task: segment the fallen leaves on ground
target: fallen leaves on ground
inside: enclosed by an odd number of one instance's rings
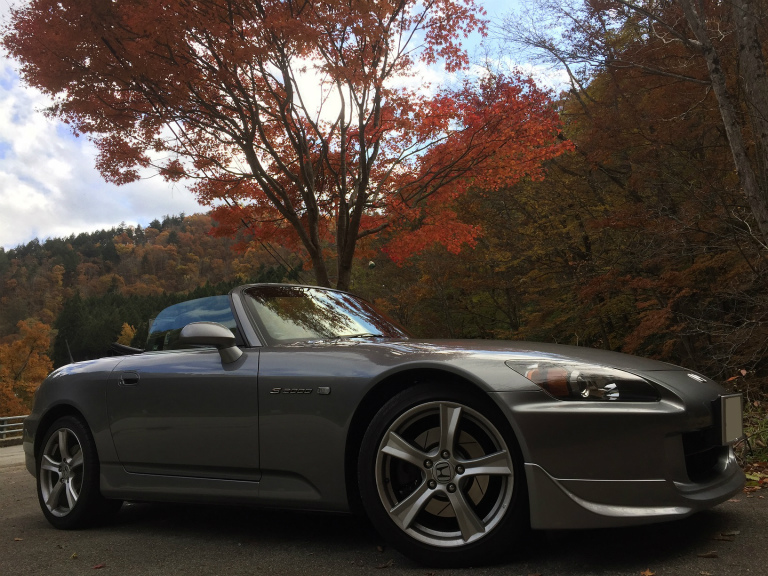
[[[23,539],[18,537],[16,537],[15,536],[14,541],[18,542],[19,541],[23,541]]]
[[[740,534],[740,530],[733,530],[729,531],[724,531],[717,534],[710,539],[718,541],[725,541],[730,542],[734,541],[734,536]]]
[[[656,573],[649,569],[645,569],[647,570],[640,572],[641,576],[655,576]]]
[[[376,566],[377,569],[383,569],[392,566],[393,562],[394,562],[393,559],[391,559],[386,562],[382,564]]]
[[[93,569],[101,569],[106,567],[106,564],[104,563],[100,563],[98,564],[93,566]]]
[[[744,491],[748,493],[763,489],[768,487],[768,462],[758,461],[744,465],[744,469],[746,480]]]
[[[717,551],[709,551],[711,552],[701,553],[703,554],[698,554],[699,557],[704,558],[717,558],[719,557]]]
[[[711,538],[712,540],[719,541],[724,541],[731,542],[735,539],[734,538],[729,536],[725,536],[721,534],[718,534]]]

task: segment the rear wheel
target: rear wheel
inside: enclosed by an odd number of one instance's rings
[[[510,427],[490,400],[479,394],[439,384],[424,384],[395,396],[376,415],[363,440],[358,471],[361,495],[367,513],[381,533],[404,553],[423,563],[435,566],[474,565],[491,561],[513,546],[527,524],[527,499],[519,449]]]
[[[72,529],[85,527],[115,512],[120,508],[121,501],[103,499],[99,489],[99,464],[95,444],[89,430],[79,419],[73,416],[65,416],[55,421],[48,429],[43,440],[42,449],[37,459],[37,479],[38,497],[42,511],[50,523],[58,529]]]

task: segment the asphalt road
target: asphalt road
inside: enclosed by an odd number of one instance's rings
[[[354,517],[270,511],[231,507],[140,504],[125,505],[112,525],[83,531],[58,531],[49,526],[39,509],[35,491],[35,483],[22,464],[18,448],[0,448],[0,574],[4,576],[29,575],[185,575],[314,575],[344,576],[402,574],[425,576],[464,574],[518,576],[639,575],[647,569],[659,576],[683,575],[692,576],[768,575],[768,491],[742,494],[712,510],[681,521],[637,528],[537,533],[530,542],[517,543],[519,550],[505,565],[464,570],[435,570],[417,565],[383,544],[365,521]]]

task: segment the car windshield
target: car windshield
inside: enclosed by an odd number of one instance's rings
[[[259,327],[271,341],[278,343],[307,340],[320,340],[373,337],[406,338],[407,333],[374,309],[370,304],[349,294],[316,288],[287,286],[255,286],[244,291],[246,304],[255,318]]]

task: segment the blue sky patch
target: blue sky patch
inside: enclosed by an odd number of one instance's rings
[[[19,81],[19,76],[8,67],[6,70],[11,73],[3,74],[3,69],[0,69],[0,89],[5,91],[9,91],[13,88],[18,85]]]

